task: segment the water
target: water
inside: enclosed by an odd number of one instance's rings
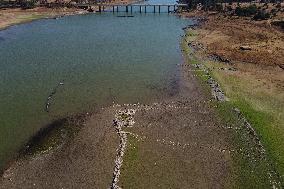
[[[101,14],[94,14],[71,16],[60,19],[39,20],[28,24],[18,25],[0,32],[0,168],[12,156],[27,139],[43,126],[58,118],[84,111],[92,111],[94,107],[104,106],[113,103],[132,103],[136,102],[147,103],[152,102],[160,98],[170,90],[169,86],[177,73],[177,66],[182,60],[179,47],[180,37],[183,33],[182,28],[189,24],[190,20],[182,19],[172,15],[164,14],[144,14],[134,13],[134,17],[129,18],[117,17],[116,13],[103,13]],[[59,86],[51,101],[49,112],[45,112],[45,102],[52,91],[61,81],[65,84]],[[117,13],[121,15],[126,13]]]

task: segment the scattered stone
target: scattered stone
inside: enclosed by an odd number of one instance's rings
[[[235,108],[233,109],[235,113],[239,116],[241,115],[241,111],[237,108]]]
[[[209,79],[207,81],[211,88],[211,91],[214,98],[218,101],[227,101],[227,99],[224,94],[224,93],[221,89],[219,85],[213,78],[209,76]]]
[[[237,68],[231,67],[227,69],[230,71],[237,71]]]
[[[208,57],[208,58],[214,61],[226,63],[230,63],[230,60],[217,54],[213,54]]]
[[[127,134],[130,132],[126,132],[121,129],[124,127],[129,127],[133,126],[135,122],[134,121],[133,117],[135,113],[135,110],[133,109],[129,109],[125,110],[121,110],[116,113],[115,118],[113,121],[113,125],[114,125],[118,135],[119,135],[120,141],[119,148],[117,149],[117,153],[115,161],[115,165],[113,174],[113,178],[111,186],[111,189],[120,189],[120,187],[118,185],[120,174],[120,170],[123,162],[123,158],[127,145]],[[129,105],[128,103],[127,106]]]

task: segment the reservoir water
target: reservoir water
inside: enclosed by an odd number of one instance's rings
[[[183,33],[183,28],[192,22],[167,13],[156,14],[150,13],[145,14],[133,13],[133,17],[116,17],[125,13],[119,13],[97,13],[64,17],[57,20],[49,19],[40,20],[25,24],[13,26],[6,30],[0,31],[0,167],[36,132],[45,125],[56,119],[81,112],[92,111],[95,107],[106,106],[114,103],[148,103],[156,101],[171,91],[171,86],[177,75],[177,65],[183,61],[179,47],[180,37]],[[57,86],[56,92],[50,101],[49,112],[45,110],[48,97]]]

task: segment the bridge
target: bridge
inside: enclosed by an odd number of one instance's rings
[[[188,5],[186,4],[76,4],[77,7],[82,8],[90,8],[94,7],[99,12],[128,12],[126,13],[131,12],[131,13],[138,8],[138,10],[141,14],[142,12],[146,13],[149,12],[149,11],[153,13],[161,13],[162,8],[163,9],[166,9],[168,13],[176,11],[179,7],[188,7]]]

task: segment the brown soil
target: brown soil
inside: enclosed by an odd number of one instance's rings
[[[199,35],[197,41],[206,46],[206,53],[210,55],[214,54],[236,62],[242,62],[273,66],[278,65],[280,66],[284,64],[284,33],[278,28],[271,25],[272,20],[262,21],[253,21],[249,18],[228,17],[221,14],[214,14],[208,15],[208,13],[188,13],[187,16],[195,16],[197,15],[208,18],[198,31]],[[251,47],[251,50],[241,50],[240,46],[247,46]]]

